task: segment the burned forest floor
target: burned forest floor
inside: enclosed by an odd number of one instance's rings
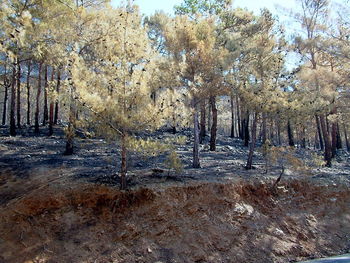
[[[295,262],[306,259],[350,252],[350,154],[340,151],[331,168],[313,166],[302,172],[287,168],[279,185],[274,191],[271,187],[281,172],[279,164],[267,168],[262,155],[258,150],[254,157],[254,170],[244,169],[248,150],[239,139],[219,136],[216,152],[210,152],[207,144],[201,145],[201,169],[191,169],[192,149],[190,131],[184,131],[176,135],[166,132],[157,132],[151,137],[161,140],[172,139],[176,136],[186,136],[184,143],[171,145],[182,161],[184,169],[179,175],[165,166],[166,155],[146,156],[131,152],[128,159],[128,191],[119,191],[119,151],[118,144],[100,139],[93,139],[80,136],[75,139],[75,155],[63,156],[65,145],[64,132],[58,128],[54,136],[46,137],[46,130],[42,128],[42,135],[35,136],[30,129],[23,129],[17,137],[8,137],[6,128],[0,128],[0,262],[184,262]],[[307,159],[318,152],[311,149],[297,149],[296,154],[302,159]]]

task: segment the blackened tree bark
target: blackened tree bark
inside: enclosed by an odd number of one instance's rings
[[[234,100],[233,95],[230,96],[231,112],[231,128],[230,137],[233,138],[235,137],[235,112],[233,98]]]
[[[37,135],[40,131],[39,130],[39,115],[40,111],[39,106],[40,106],[39,101],[40,103],[41,87],[41,78],[42,64],[40,61],[39,65],[38,74],[38,82],[37,91],[36,102],[35,119],[35,132]]]
[[[264,144],[266,142],[267,138],[267,115],[268,114],[264,113],[262,115],[262,143]]]
[[[16,83],[16,66],[14,63],[12,71],[12,75],[11,92],[10,111],[10,135],[12,136],[16,136],[16,127],[15,116],[16,98],[16,87],[15,89]]]
[[[54,124],[57,125],[58,121],[59,104],[59,100],[58,97],[60,89],[60,82],[61,80],[60,71],[58,68],[57,75],[57,83],[56,90],[57,96],[55,104],[55,109],[54,120]]]
[[[47,97],[48,89],[48,67],[49,66],[45,65],[44,74],[44,101],[43,118],[43,126],[45,126],[48,120],[48,95]]]
[[[281,129],[280,120],[278,120],[276,124],[277,128],[277,141],[278,145],[281,145],[282,144],[281,135]]]
[[[7,65],[5,60],[4,73],[4,82],[3,80],[4,86],[4,95],[3,110],[2,121],[2,125],[4,125],[6,124],[7,110],[8,95],[9,83],[7,76]]]
[[[211,96],[213,97],[210,97],[210,103],[212,111],[212,124],[211,129],[210,146],[210,151],[215,151],[216,149],[216,145],[217,127],[217,113],[216,100],[215,96]]]
[[[193,156],[193,168],[200,168],[199,153],[199,128],[198,115],[198,111],[197,106],[198,108],[198,100],[195,98],[193,98],[192,102],[193,116],[194,134]]]
[[[210,102],[208,105],[207,123],[208,132],[210,132],[212,119],[212,114],[211,114],[212,112]]]
[[[205,139],[206,133],[206,104],[204,99],[202,99],[200,103],[200,144],[204,144],[203,143]]]
[[[244,128],[243,137],[244,135],[244,146],[247,147],[249,146],[250,136],[249,131],[249,127],[250,115],[249,111],[247,111],[245,119],[243,119],[242,127]]]
[[[52,98],[50,99],[49,114],[49,131],[48,136],[52,136],[53,134],[53,126],[54,110],[54,102]],[[54,68],[52,68],[51,75],[51,81],[55,80],[54,79]]]
[[[336,144],[336,148],[338,149],[342,149],[342,142],[340,130],[339,124],[337,121],[337,133],[336,138],[337,136]]]
[[[320,147],[321,150],[324,150],[324,145],[323,141],[322,130],[320,124],[319,116],[316,115],[315,117],[316,121],[318,135]]]
[[[27,66],[27,78],[26,82],[27,90],[27,125],[30,125],[30,115],[31,111],[30,98],[30,80],[31,66],[31,62],[29,59]]]
[[[320,115],[319,118],[320,123],[322,131],[324,142],[324,158],[326,162],[326,166],[331,168],[332,150],[331,142],[327,128],[327,126],[326,119],[324,115]]]
[[[238,96],[236,96],[236,100],[237,114],[237,119],[238,129],[238,133],[239,139],[240,137],[243,141],[243,133],[241,125],[241,113],[240,109]]]
[[[256,113],[254,113],[253,120],[251,135],[251,140],[249,146],[249,151],[248,156],[247,163],[245,168],[248,169],[252,169],[253,157],[254,152],[256,143],[256,134],[258,118],[258,114]]]
[[[76,119],[76,115],[75,104],[73,96],[73,94],[71,91],[71,98],[69,114],[69,119],[68,126],[66,132],[66,138],[67,138],[65,150],[64,155],[72,155],[74,152],[74,141],[76,126],[75,128]]]
[[[306,133],[304,125],[302,125],[300,134],[301,138],[300,137],[301,143],[300,141],[301,148],[305,149],[306,147]]]
[[[16,74],[17,80],[16,79],[17,87],[17,98],[16,96],[17,102],[17,127],[20,128],[21,128],[21,79],[20,81],[21,75],[21,68],[19,58],[17,58],[17,76]]]
[[[348,136],[346,126],[344,122],[343,126],[344,130],[345,144],[346,142],[347,151],[350,151],[350,144]]]
[[[335,122],[334,121],[331,125],[331,155],[333,159],[336,156],[337,152],[337,126]]]
[[[293,132],[290,121],[289,119],[287,122],[287,128],[288,138],[289,146],[293,147],[295,146]]]
[[[275,139],[275,127],[274,129],[275,124],[273,119],[271,118],[269,118],[269,137],[272,144],[274,143]]]

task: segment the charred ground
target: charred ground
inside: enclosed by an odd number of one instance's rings
[[[128,191],[118,191],[118,145],[98,139],[78,138],[76,142],[76,155],[64,157],[63,152],[65,143],[63,133],[58,133],[54,136],[33,136],[30,130],[17,137],[8,137],[4,135],[0,138],[0,163],[1,169],[0,194],[1,198],[0,249],[0,262],[227,262],[291,262],[302,259],[349,252],[350,182],[349,155],[342,152],[332,168],[316,168],[305,174],[287,173],[276,192],[270,190],[280,171],[280,167],[272,167],[266,175],[262,156],[258,153],[255,160],[255,169],[248,171],[243,168],[247,152],[238,140],[223,137],[219,138],[217,152],[209,152],[204,145],[201,154],[201,169],[190,169],[191,153],[190,139],[187,144],[175,146],[184,164],[184,172],[180,175],[169,174],[162,164],[166,156],[143,158],[133,154],[129,159]],[[170,133],[158,133],[155,137],[172,137]],[[299,154],[307,156],[301,149]]]

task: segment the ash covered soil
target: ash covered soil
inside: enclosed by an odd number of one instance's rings
[[[0,137],[0,262],[182,262],[295,262],[300,260],[350,252],[350,156],[344,152],[337,157],[332,168],[314,168],[304,174],[287,171],[276,191],[270,189],[280,172],[280,167],[271,167],[266,174],[262,156],[258,152],[255,157],[255,169],[248,171],[243,168],[248,151],[239,140],[219,136],[217,152],[209,152],[204,145],[201,150],[201,169],[190,169],[192,151],[190,139],[183,145],[176,145],[176,150],[184,164],[184,171],[179,176],[167,171],[162,164],[166,156],[147,158],[132,153],[129,162],[128,191],[118,191],[119,150],[117,145],[103,140],[78,138],[76,142],[76,155],[63,156],[65,142],[63,133],[59,131],[56,136],[33,136],[28,129],[15,138],[4,135]],[[169,133],[161,133],[153,135],[159,139],[175,136]],[[301,150],[297,153],[307,157],[310,151]],[[181,135],[191,135],[185,132]]]

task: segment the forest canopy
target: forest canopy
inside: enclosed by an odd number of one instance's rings
[[[333,5],[328,0],[297,0],[298,10],[288,11],[295,28],[285,28],[269,10],[263,8],[258,16],[247,9],[233,8],[231,1],[223,0],[185,0],[179,5],[174,7],[175,15],[157,12],[149,16],[142,16],[138,6],[129,1],[113,8],[108,0],[1,0],[0,5],[0,77],[2,125],[8,127],[8,132],[12,137],[25,127],[33,127],[36,134],[41,134],[43,125],[49,127],[48,137],[53,135],[55,125],[65,126],[66,142],[65,154],[74,154],[74,141],[77,129],[83,128],[90,133],[119,143],[121,147],[121,167],[122,189],[126,188],[126,180],[128,152],[141,143],[140,136],[165,127],[175,133],[183,129],[192,129],[193,168],[200,168],[200,146],[208,135],[210,151],[216,151],[217,132],[241,139],[249,149],[245,168],[252,169],[255,147],[264,145],[276,150],[281,146],[308,148],[312,147],[321,151],[326,165],[330,167],[333,159],[342,148],[350,150],[348,134],[350,113],[349,56],[349,3]],[[154,142],[155,149],[161,147]]]

